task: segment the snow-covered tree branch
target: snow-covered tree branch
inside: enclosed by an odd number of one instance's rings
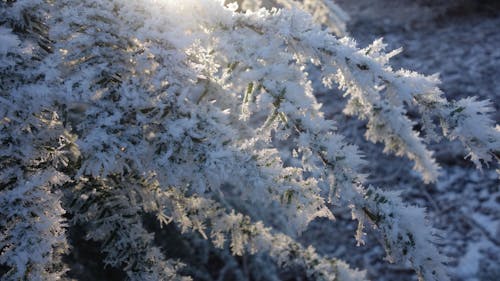
[[[405,70],[393,71],[388,60],[399,51],[386,53],[380,40],[361,50],[350,38],[339,39],[328,30],[344,36],[346,15],[332,1],[242,1],[244,12],[240,12],[237,5],[215,0],[111,0],[57,1],[27,0],[0,2],[0,118],[0,182],[0,263],[9,269],[1,280],[42,280],[64,278],[65,268],[60,259],[71,243],[64,234],[67,227],[82,226],[87,239],[99,242],[106,265],[122,269],[130,280],[160,280],[185,279],[181,264],[158,245],[154,234],[144,224],[144,216],[154,215],[160,227],[173,222],[183,234],[194,233],[235,255],[263,253],[282,266],[300,265],[311,280],[366,280],[363,272],[351,269],[344,261],[319,256],[313,248],[302,245],[296,239],[312,220],[319,217],[335,219],[331,206],[350,207],[353,219],[359,222],[356,238],[363,245],[364,227],[375,228],[391,262],[411,263],[421,280],[447,280],[445,261],[435,246],[435,230],[426,222],[424,210],[403,203],[398,194],[365,185],[361,167],[372,164],[363,160],[362,152],[336,131],[334,120],[326,119],[315,97],[307,68],[318,67],[326,87],[339,87],[349,100],[344,112],[368,120],[366,136],[369,141],[385,143],[385,151],[410,158],[425,182],[436,181],[440,170],[426,142],[439,139],[439,127],[446,138],[460,140],[476,165],[493,162],[500,152],[500,130],[488,116],[488,103],[471,98],[448,102],[438,88],[439,80]],[[426,136],[414,129],[415,121],[406,116],[408,108],[418,108]],[[255,9],[277,4],[289,9]]]

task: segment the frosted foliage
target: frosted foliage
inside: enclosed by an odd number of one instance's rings
[[[158,244],[163,238],[143,221],[152,215],[160,228],[173,223],[182,236],[194,235],[238,256],[269,257],[277,266],[302,269],[311,280],[366,280],[364,271],[355,270],[339,259],[319,256],[314,248],[301,245],[296,239],[316,217],[334,219],[331,206],[349,208],[359,227],[355,234],[359,244],[364,244],[364,228],[372,227],[384,245],[389,262],[410,263],[421,280],[448,280],[444,258],[435,247],[435,230],[425,221],[425,210],[405,204],[396,193],[365,185],[360,169],[368,164],[358,149],[336,131],[334,121],[325,118],[306,69],[317,66],[326,87],[340,87],[348,101],[344,112],[367,120],[366,139],[384,144],[386,152],[410,158],[425,182],[436,181],[440,169],[426,143],[444,138],[461,141],[475,165],[497,161],[500,140],[498,127],[488,117],[489,103],[472,98],[448,102],[438,88],[439,80],[405,70],[393,71],[388,60],[400,51],[385,52],[381,39],[361,50],[350,38],[339,39],[314,21],[330,25],[330,30],[343,34],[345,15],[332,1],[243,1],[243,13],[236,5],[214,0],[139,0],[29,1],[0,1],[0,13],[5,19],[0,27],[0,139],[2,146],[0,153],[0,264],[6,268],[5,280],[56,280],[65,277],[66,267],[60,258],[69,251],[65,230],[76,225],[85,231],[85,238],[99,243],[105,265],[121,269],[129,280],[186,280],[189,265],[174,259]],[[418,109],[422,119],[412,121],[407,115],[408,108]],[[257,9],[270,4],[292,9]],[[276,272],[268,270],[271,281],[279,278]],[[422,124],[423,132],[413,129],[418,121]]]
[[[300,1],[292,0],[240,0],[238,2],[243,10],[248,10],[255,11],[263,7],[271,8],[272,7],[283,7],[289,9],[295,8],[303,10],[312,15],[314,21],[328,28],[332,32],[339,36],[345,36],[347,32],[346,29],[346,22],[350,19],[346,12],[341,9],[334,1],[328,0],[321,1],[313,0],[298,0]],[[233,1],[225,1],[228,3]]]

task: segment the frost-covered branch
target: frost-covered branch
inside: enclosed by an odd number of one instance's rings
[[[349,21],[349,15],[332,0],[319,1],[311,0],[243,0],[238,2],[243,10],[248,10],[255,11],[263,7],[269,8],[278,7],[282,7],[288,9],[299,9],[307,12],[313,17],[314,21],[327,27],[329,31],[334,33],[340,37],[347,35],[346,26],[347,21]],[[231,2],[230,0],[225,2]]]
[[[2,20],[0,28],[0,178],[0,264],[6,267],[1,280],[59,280],[67,270],[61,259],[68,248],[65,232],[66,225],[63,216],[66,212],[63,208],[61,186],[70,179],[62,172],[74,156],[73,138],[63,127],[58,115],[42,98],[46,89],[34,79],[39,62],[50,51],[43,16],[46,10],[36,1],[25,1],[20,4],[3,1],[0,5],[0,16]],[[32,14],[33,9],[39,9],[37,16]]]
[[[268,252],[275,261],[283,267],[302,266],[306,268],[307,276],[315,280],[366,280],[363,272],[353,270],[341,260],[324,258],[318,255],[312,247],[304,247],[290,237],[280,233],[273,233],[272,229],[264,226],[261,222],[252,222],[250,217],[232,211],[229,213],[215,202],[197,196],[187,197],[177,189],[170,188],[160,193],[161,201],[165,204],[161,211],[164,216],[168,214],[168,222],[172,221],[178,224],[183,229],[191,229],[199,231],[203,236],[207,236],[205,232],[205,224],[210,232],[210,236],[216,246],[222,248],[228,243],[234,255],[242,255],[246,252],[252,253],[261,252]]]
[[[24,178],[20,175],[8,174],[11,170],[2,163],[2,189],[0,193],[0,247],[1,251],[0,263],[9,267],[9,271],[2,276],[2,280],[19,280],[23,279],[36,280],[59,279],[67,270],[61,261],[61,255],[67,251],[67,244],[65,234],[65,223],[63,217],[65,211],[61,205],[59,192],[53,191],[53,187],[61,184],[66,180],[64,176],[54,172],[36,173],[29,177]],[[11,183],[3,182],[10,179]]]
[[[133,181],[129,178],[126,182],[121,181],[119,176],[112,176],[110,180],[88,179],[81,179],[79,184],[75,187],[73,203],[73,222],[83,224],[88,230],[86,239],[101,242],[101,251],[105,253],[104,263],[111,266],[124,268],[130,281],[131,280],[192,280],[189,278],[180,276],[177,272],[181,265],[171,260],[166,260],[160,249],[154,245],[154,234],[149,232],[144,228],[141,215],[155,207],[155,198],[151,196],[152,190],[148,190],[147,185],[140,180]]]
[[[52,270],[65,246],[63,213],[72,215],[71,223],[85,227],[87,238],[100,242],[105,264],[124,270],[130,280],[165,280],[183,277],[168,252],[160,247],[143,222],[144,215],[155,214],[161,226],[174,221],[182,233],[194,232],[237,255],[257,252],[268,255],[280,265],[301,265],[313,279],[365,280],[364,274],[349,269],[343,262],[320,257],[313,249],[300,245],[295,238],[317,217],[334,218],[326,203],[348,207],[359,224],[356,238],[363,243],[363,227],[370,225],[376,229],[391,261],[410,262],[422,280],[447,280],[443,260],[434,245],[434,231],[426,222],[423,210],[405,205],[397,194],[362,185],[365,177],[359,170],[366,164],[357,148],[336,131],[334,121],[324,118],[306,69],[313,64],[320,68],[325,86],[339,85],[349,99],[345,112],[368,120],[367,139],[384,143],[387,151],[410,158],[427,183],[436,180],[439,169],[425,143],[438,133],[434,121],[439,118],[445,137],[462,141],[476,164],[498,157],[499,132],[487,115],[487,104],[470,99],[447,103],[437,87],[438,79],[404,71],[393,71],[387,62],[397,51],[386,54],[381,40],[362,50],[348,39],[338,39],[313,22],[313,17],[299,10],[305,9],[343,30],[342,25],[325,16],[325,7],[336,10],[331,1],[275,1],[299,9],[237,11],[237,6],[214,0],[125,1],[86,0],[82,1],[10,1],[1,3],[1,15],[9,15],[0,28],[0,37],[5,43],[0,48],[0,114],[0,139],[3,146],[0,156],[2,189],[0,193],[2,224],[0,262],[12,269],[9,276],[23,276],[29,271],[41,278],[47,274],[62,275],[64,270]],[[406,114],[410,105],[420,109],[427,139],[421,137]],[[40,250],[36,260],[25,260],[28,247]],[[18,232],[27,238],[19,242],[10,238]],[[33,16],[32,7],[40,7],[40,17]],[[30,271],[35,261],[40,263],[35,271]]]

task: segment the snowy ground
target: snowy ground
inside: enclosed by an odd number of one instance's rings
[[[391,62],[395,68],[405,68],[428,74],[440,73],[443,83],[442,88],[449,100],[473,95],[492,101],[494,109],[493,118],[500,124],[500,1],[460,0],[456,1],[374,0],[336,0],[352,16],[348,29],[362,47],[377,38],[384,37],[391,50],[402,46],[405,51]],[[465,160],[459,145],[451,143],[437,144],[432,146],[443,169],[439,183],[426,185],[411,171],[411,163],[402,159],[381,153],[383,147],[368,143],[361,137],[364,123],[344,116],[340,112],[343,102],[335,97],[335,93],[324,92],[318,95],[328,116],[337,120],[344,134],[348,136],[366,152],[367,160],[375,165],[365,170],[371,174],[370,183],[389,189],[403,190],[403,196],[408,202],[428,208],[429,220],[441,231],[439,245],[442,250],[450,259],[449,263],[452,281],[500,281],[500,181],[494,168],[490,167],[481,173]],[[383,260],[383,250],[372,235],[365,247],[356,247],[354,239],[346,241],[344,237],[352,237],[356,226],[349,221],[350,213],[341,210],[336,223],[322,222],[315,223],[303,238],[305,242],[315,245],[323,254],[343,257],[353,265],[367,269],[370,280],[417,280],[410,267],[390,265]]]

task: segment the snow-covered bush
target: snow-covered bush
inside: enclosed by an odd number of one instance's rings
[[[367,164],[359,150],[336,132],[334,120],[325,120],[306,70],[311,67],[319,68],[324,86],[342,88],[348,101],[344,113],[368,120],[366,136],[370,141],[384,143],[385,151],[410,158],[426,183],[435,181],[440,171],[425,143],[445,138],[460,140],[479,169],[483,163],[494,162],[500,148],[500,130],[488,117],[489,103],[471,98],[448,102],[438,87],[439,79],[403,70],[394,71],[387,62],[400,51],[385,52],[380,40],[361,50],[349,37],[340,39],[322,28],[315,20],[341,35],[343,14],[332,2],[299,1],[294,5],[314,13],[315,17],[293,6],[294,1],[271,1],[294,9],[252,9],[265,3],[246,0],[247,12],[238,12],[238,5],[215,0],[93,0],[71,1],[18,0],[0,2],[0,138],[2,145],[0,153],[0,264],[5,268],[1,280],[56,280],[65,277],[67,267],[61,259],[75,246],[65,233],[74,226],[85,230],[85,238],[99,243],[105,265],[122,269],[130,280],[181,280],[189,278],[189,260],[177,260],[160,244],[174,244],[144,220],[150,215],[161,228],[175,224],[182,237],[208,247],[200,238],[236,256],[249,257],[269,275],[244,270],[238,278],[279,280],[279,273],[267,261],[272,260],[277,266],[301,269],[310,280],[366,280],[364,272],[351,269],[341,260],[320,255],[295,240],[313,219],[320,217],[333,219],[332,206],[348,207],[359,224],[355,239],[363,245],[364,226],[375,228],[391,262],[410,263],[421,280],[447,280],[445,261],[434,245],[436,232],[426,223],[424,209],[406,205],[396,193],[363,184],[365,176],[358,171]],[[225,265],[219,273],[221,277],[239,261],[219,251]],[[413,130],[417,123],[406,116],[408,107],[419,111],[421,132]],[[335,15],[325,19],[328,6]],[[192,274],[195,279],[210,279],[205,276]]]

